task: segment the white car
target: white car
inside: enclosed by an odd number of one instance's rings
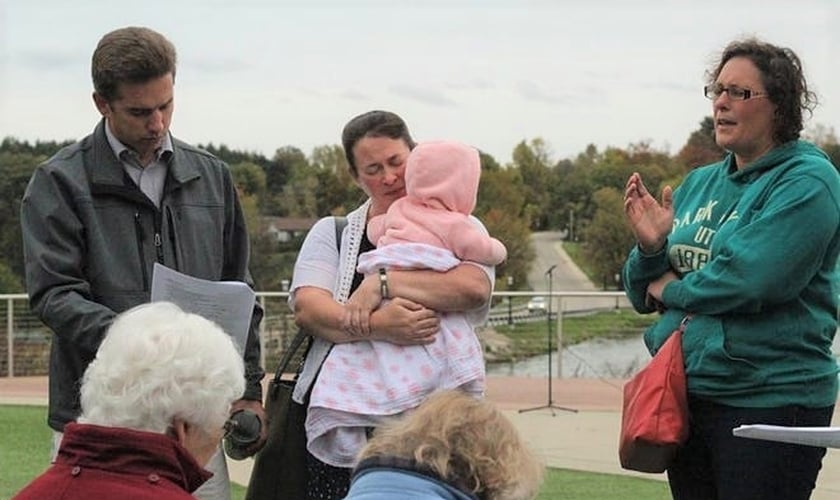
[[[531,298],[527,304],[527,308],[530,313],[541,312],[545,312],[547,308],[546,298],[542,296],[536,296]]]

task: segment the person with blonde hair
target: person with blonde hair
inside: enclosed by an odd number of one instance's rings
[[[156,302],[135,307],[117,316],[84,374],[80,391],[82,412],[76,422],[67,423],[55,463],[19,493],[15,500],[54,498],[86,500],[90,498],[191,499],[191,493],[213,475],[204,468],[215,454],[226,427],[232,403],[242,397],[245,387],[243,358],[229,335],[213,322],[195,314],[185,312],[169,302]]]
[[[544,467],[531,451],[512,423],[490,402],[456,390],[435,392],[414,410],[379,427],[359,455],[347,500],[422,499],[435,498],[457,500],[525,500],[535,498],[542,481]]]

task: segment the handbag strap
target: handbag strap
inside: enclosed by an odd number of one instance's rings
[[[298,350],[309,335],[304,330],[299,330],[286,350],[281,358],[274,376],[274,381],[278,382]],[[347,218],[342,216],[334,216],[336,246],[340,254],[340,249],[343,230],[347,223]]]

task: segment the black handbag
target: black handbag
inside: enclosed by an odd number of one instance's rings
[[[264,447],[256,454],[245,498],[247,500],[299,500],[305,498],[308,478],[306,456],[307,439],[304,425],[306,417],[307,407],[293,400],[292,395],[295,385],[295,380],[280,378],[307,336],[303,331],[299,331],[282,357],[274,377],[269,384],[266,396],[265,407],[268,423],[268,435]]]
[[[307,442],[305,423],[310,392],[308,390],[303,404],[294,401],[292,396],[296,383],[296,379],[283,379],[282,375],[287,372],[288,366],[308,336],[304,331],[300,329],[283,355],[273,378],[269,384],[265,400],[265,409],[268,422],[268,432],[267,439],[262,449],[256,454],[246,494],[245,500],[300,500],[306,498],[308,477],[307,460]],[[341,234],[348,221],[345,217],[335,217],[335,236],[337,248],[340,252]]]

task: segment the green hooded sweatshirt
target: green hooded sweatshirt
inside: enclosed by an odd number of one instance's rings
[[[830,348],[837,328],[838,298],[837,259],[840,248],[840,176],[825,154],[815,146],[803,141],[793,141],[777,147],[739,172],[732,153],[720,162],[693,170],[674,192],[675,221],[665,249],[653,255],[643,255],[636,246],[629,254],[623,273],[628,297],[638,312],[653,312],[653,308],[645,303],[647,285],[670,269],[682,278],[668,284],[663,291],[664,314],[645,333],[645,344],[654,354],[687,313],[693,315],[682,337],[689,393],[722,404],[743,407],[775,407],[789,405],[823,407],[835,404],[838,387],[838,366]]]

